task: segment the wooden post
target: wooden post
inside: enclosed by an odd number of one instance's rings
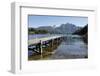
[[[42,54],[43,53],[42,46],[42,41],[40,39],[40,47],[41,59],[43,57]]]
[[[59,43],[59,38],[57,38],[57,47]]]
[[[54,43],[52,38],[51,41],[51,47],[53,51],[53,43]]]
[[[36,49],[37,52],[40,52],[39,47],[41,45],[37,44],[35,49]]]

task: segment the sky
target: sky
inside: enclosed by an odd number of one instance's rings
[[[81,17],[75,16],[77,17],[73,16],[52,16],[38,15],[29,15],[28,18],[28,26],[31,27],[38,28],[36,27],[45,26],[52,26],[56,25],[56,27],[60,26],[61,24],[72,23],[70,24],[75,24],[77,26],[84,27],[87,23],[88,25],[88,18],[86,17]]]

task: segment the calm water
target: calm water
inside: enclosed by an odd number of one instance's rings
[[[34,38],[43,38],[44,37],[52,36],[48,34],[35,34],[35,35],[28,35],[28,38],[29,40]],[[53,35],[52,35],[53,36]]]
[[[59,44],[55,50],[53,50],[53,54],[46,56],[46,59],[66,59],[81,58],[87,58],[88,56],[88,49],[87,44],[83,41],[82,37],[74,35],[70,35],[66,36],[60,44],[60,46]],[[39,35],[29,35],[29,39],[36,38],[47,37],[51,35],[41,35],[37,34]],[[33,59],[34,61],[34,58]]]
[[[49,58],[54,59],[65,59],[70,58],[68,59],[73,58],[71,59],[76,58],[84,58],[88,57],[88,52],[87,48],[88,50],[87,44],[83,41],[81,37],[74,37],[76,38],[72,37],[74,38],[70,37],[66,37],[65,39],[58,47],[54,52],[56,52]]]

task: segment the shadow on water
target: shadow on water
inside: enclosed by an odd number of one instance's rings
[[[71,59],[84,58],[88,58],[87,43],[88,43],[86,38],[82,37],[74,36],[73,37],[71,36],[69,37],[67,36],[63,38],[64,39],[59,42],[59,43],[55,40],[54,39],[53,45],[52,47],[52,43],[49,41],[45,44],[47,45],[43,45],[42,48],[43,52],[42,53],[42,57],[41,54],[39,52],[35,52],[36,49],[30,50],[29,48],[28,52],[29,54],[29,50],[31,54],[28,56],[28,59],[29,61],[34,60],[48,60],[52,59],[50,60],[55,59]],[[34,44],[35,48],[38,44]]]
[[[83,39],[84,43],[88,44],[88,37],[83,37]]]

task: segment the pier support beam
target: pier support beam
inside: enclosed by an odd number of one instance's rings
[[[58,38],[56,39],[57,41],[57,46],[58,44]]]
[[[42,41],[40,39],[40,47],[41,59],[43,56],[42,55],[43,51],[42,46]]]
[[[53,45],[54,43],[52,38],[51,41],[51,47],[53,51]]]

